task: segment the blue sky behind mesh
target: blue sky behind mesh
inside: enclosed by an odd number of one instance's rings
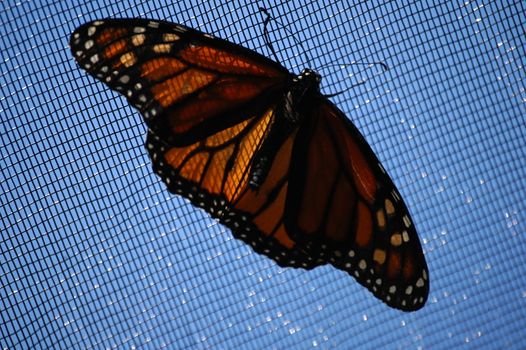
[[[101,2],[25,2],[5,1],[0,3],[0,130],[1,138],[0,215],[1,219],[0,284],[0,348],[49,348],[231,349],[235,348],[364,349],[506,348],[520,349],[526,323],[525,238],[525,109],[524,3],[461,1],[440,5],[369,2],[358,4],[291,1],[279,6],[246,2],[119,2],[108,6]],[[146,129],[138,112],[126,104],[125,100],[77,68],[67,46],[71,31],[89,20],[111,17],[140,17],[180,22],[271,56],[263,41],[263,15],[257,11],[262,4],[297,38],[273,21],[270,34],[282,64],[296,73],[308,65],[323,72],[322,90],[327,94],[352,88],[332,99],[360,129],[399,188],[415,221],[429,266],[432,292],[424,309],[409,314],[388,308],[343,272],[326,266],[310,271],[282,268],[231,237],[231,233],[185,200],[168,193],[152,170],[143,146]],[[359,65],[337,67],[354,61],[386,63],[390,69],[383,74]]]

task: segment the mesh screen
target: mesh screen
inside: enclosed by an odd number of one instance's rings
[[[182,23],[270,55],[263,39],[262,15],[253,1],[182,2],[118,1],[114,3],[74,1],[34,2],[0,1],[0,134],[1,161],[0,344],[3,349],[52,348],[61,349],[142,348],[218,349],[253,348],[391,349],[456,348],[520,348],[526,324],[525,240],[526,116],[524,2],[453,1],[440,4],[371,1],[353,5],[346,1],[317,2],[292,1],[268,8],[283,26],[272,21],[269,32],[282,64],[295,73],[308,66],[323,73],[322,91],[328,94],[352,88],[332,99],[360,129],[399,188],[411,212],[422,241],[430,271],[431,289],[428,304],[418,312],[408,314],[386,307],[345,273],[327,266],[312,270],[284,269],[233,238],[230,232],[180,197],[169,194],[152,169],[143,146],[146,129],[139,114],[119,96],[78,69],[67,47],[70,33],[81,24],[100,17],[145,17]],[[378,75],[358,64],[337,67],[354,61],[387,63],[389,71]]]

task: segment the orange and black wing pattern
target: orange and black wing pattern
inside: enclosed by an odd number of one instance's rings
[[[110,19],[84,24],[72,34],[70,44],[72,52],[79,65],[89,73],[123,95],[141,112],[148,127],[146,146],[154,168],[171,192],[184,196],[232,230],[235,237],[250,245],[256,252],[268,256],[282,266],[310,269],[325,264],[330,264],[349,273],[376,296],[392,307],[407,311],[419,309],[426,301],[429,288],[427,268],[418,237],[406,207],[394,185],[361,135],[347,118],[319,92],[319,76],[306,72],[295,77],[279,64],[253,51],[184,26],[161,21],[134,19]]]
[[[348,272],[376,296],[391,306],[409,311],[421,308],[427,299],[429,288],[427,266],[417,234],[407,209],[397,189],[360,133],[338,108],[324,98],[299,129],[290,163],[288,198],[284,212],[285,224],[293,240],[318,256],[325,256],[330,263]]]
[[[254,114],[262,114],[272,100],[276,100],[290,74],[283,66],[252,51],[224,40],[207,35],[185,26],[160,21],[133,19],[110,19],[102,21],[94,21],[77,28],[71,37],[70,46],[77,63],[90,74],[127,98],[130,104],[140,110],[149,129],[171,144],[187,145],[242,121]]]

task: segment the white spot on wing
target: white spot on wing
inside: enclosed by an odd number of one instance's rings
[[[408,232],[405,229],[402,234],[403,241],[407,243],[410,240]]]
[[[126,84],[130,81],[130,77],[128,75],[124,75],[120,77],[119,80],[121,83]]]
[[[175,29],[178,31],[183,33],[187,31],[188,30],[184,27],[179,25],[177,25],[176,24]]]
[[[94,26],[90,26],[87,31],[87,35],[89,36],[93,36],[91,35],[95,34],[96,30],[96,27]]]
[[[363,270],[365,270],[367,266],[367,265],[366,261],[362,259],[363,260],[360,260],[359,264],[359,268]]]
[[[405,226],[409,228],[411,226],[411,222],[408,216],[406,215],[403,216],[403,221],[405,225]]]

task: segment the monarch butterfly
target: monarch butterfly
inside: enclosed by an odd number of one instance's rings
[[[112,89],[124,95],[141,113],[147,126],[146,148],[156,171],[171,192],[183,196],[231,229],[235,237],[249,244],[256,252],[268,256],[281,266],[310,269],[327,263],[347,272],[388,306],[407,311],[417,310],[425,304],[429,290],[428,271],[419,239],[407,209],[392,181],[361,134],[343,113],[320,92],[320,75],[308,68],[295,76],[280,64],[248,49],[179,24],[143,19],[107,19],[86,23],[75,30],[70,39],[72,53],[80,67]]]

